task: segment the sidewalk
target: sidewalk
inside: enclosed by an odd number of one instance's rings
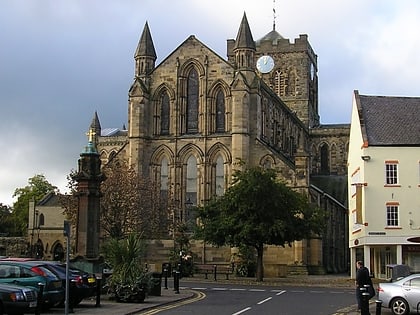
[[[179,295],[171,288],[166,289],[162,288],[161,292],[161,296],[148,296],[143,303],[120,303],[109,299],[109,296],[105,295],[101,296],[100,306],[96,307],[96,299],[87,299],[83,301],[68,314],[111,315],[129,315],[138,314],[160,306],[167,306],[171,304],[191,299],[193,299],[198,294],[191,290],[180,290]],[[53,308],[47,311],[42,311],[41,315],[64,314],[64,308]]]

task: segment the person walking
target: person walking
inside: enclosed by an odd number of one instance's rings
[[[355,280],[356,288],[356,296],[358,307],[358,311],[361,311],[362,295],[360,288],[362,288],[366,285],[372,286],[373,285],[370,277],[370,273],[367,267],[365,267],[362,261],[357,261],[356,266],[357,270],[356,275],[356,282]]]

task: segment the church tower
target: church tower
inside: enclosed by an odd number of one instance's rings
[[[308,40],[308,35],[301,35],[292,42],[280,35],[275,28],[275,23],[273,23],[273,30],[268,33],[260,39],[256,41],[257,58],[263,55],[270,55],[274,60],[275,65],[272,71],[266,74],[262,74],[263,79],[299,118],[308,128],[318,127],[320,122],[318,110],[318,88],[317,65],[317,56],[314,52]]]
[[[146,140],[151,122],[147,118],[150,114],[151,109],[150,98],[150,77],[151,73],[155,68],[155,62],[157,57],[149,27],[147,22],[146,22],[134,56],[135,62],[135,75],[134,82],[129,91],[129,110],[128,135],[130,143],[128,163],[138,171],[140,176],[147,173],[147,168],[137,162],[144,160]]]

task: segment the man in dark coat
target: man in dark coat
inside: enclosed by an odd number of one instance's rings
[[[357,270],[356,275],[356,295],[358,307],[358,310],[362,309],[361,308],[361,293],[360,288],[362,288],[366,285],[368,285],[372,286],[372,282],[370,277],[370,273],[367,267],[364,266],[362,261],[357,261],[356,266]]]

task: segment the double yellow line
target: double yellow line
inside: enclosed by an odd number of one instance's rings
[[[180,306],[189,304],[203,299],[207,296],[202,292],[198,291],[194,291],[194,293],[195,293],[193,298],[184,300],[166,305],[157,307],[151,310],[145,311],[147,312],[141,312],[137,314],[147,315],[151,315],[156,314],[160,312],[175,308]]]

